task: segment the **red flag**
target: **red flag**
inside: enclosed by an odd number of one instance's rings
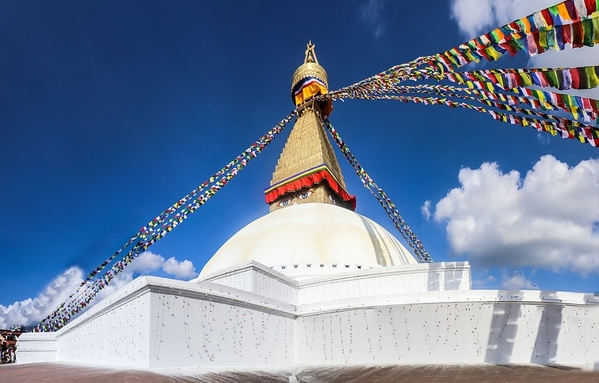
[[[583,47],[584,31],[582,23],[582,22],[572,23],[572,47],[577,48]]]
[[[596,11],[597,11],[597,5],[596,0],[585,0],[585,4],[587,12],[587,16],[589,16]]]
[[[553,19],[549,10],[550,9],[545,9],[541,11],[541,14],[543,18],[548,26],[553,26],[554,24]],[[591,0],[593,1],[595,0]]]
[[[566,24],[568,25],[563,25],[561,29],[562,35],[562,40],[565,45],[567,43],[572,44],[572,25],[570,24]]]
[[[582,98],[584,109],[589,110],[589,111],[592,110],[591,100],[585,97]]]
[[[579,89],[580,85],[580,76],[579,69],[577,68],[572,68],[570,71],[570,72],[572,79],[572,88],[575,89]]]
[[[573,23],[574,22],[579,21],[579,15],[576,8],[574,1],[575,0],[569,0],[564,3],[564,4]]]

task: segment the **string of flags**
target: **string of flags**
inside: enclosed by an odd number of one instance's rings
[[[431,61],[442,66],[447,70],[454,70],[474,61],[478,62],[482,59],[489,61],[496,61],[506,53],[513,56],[520,51],[524,51],[532,56],[551,50],[558,51],[564,50],[568,46],[575,48],[586,46],[591,47],[599,42],[599,3],[595,0],[568,0],[521,18],[464,43],[447,51],[432,56]]]
[[[211,198],[231,180],[254,158],[266,148],[272,141],[296,115],[298,111],[294,110],[286,117],[248,148],[203,183],[169,207],[137,232],[117,251],[97,267],[81,282],[76,291],[60,304],[58,308],[41,321],[34,331],[57,331],[65,325],[91,302],[99,292],[103,289],[139,255],[174,229]],[[134,244],[124,257],[117,261],[101,276],[98,275],[126,249]]]
[[[551,50],[592,46],[599,42],[599,0],[568,0],[508,24],[442,53],[418,58],[408,63],[395,66],[359,82],[322,96],[322,99],[343,99],[394,100],[403,102],[464,108],[487,114],[497,121],[533,128],[539,131],[589,144],[595,147],[599,146],[599,101],[587,97],[554,91],[595,89],[599,86],[599,66],[588,66],[569,68],[515,68],[457,71],[464,65],[484,59],[495,61],[508,51],[512,56],[522,50],[533,56]],[[420,82],[416,85],[404,86],[405,81]]]
[[[324,120],[324,125],[341,151],[352,166],[361,180],[364,186],[378,201],[387,213],[394,224],[417,257],[420,262],[433,262],[432,258],[425,249],[422,243],[407,224],[399,213],[395,205],[387,195],[368,174],[360,164],[352,153],[339,134],[332,125],[326,116]]]
[[[555,136],[566,138],[577,139],[583,143],[588,143],[595,147],[599,146],[599,130],[590,125],[534,110],[523,108],[486,99],[478,99],[460,94],[446,93],[442,96],[422,97],[411,95],[406,96],[393,94],[373,95],[362,96],[357,94],[352,98],[363,98],[371,100],[378,100],[383,99],[400,101],[408,103],[418,103],[428,105],[444,105],[453,108],[459,107],[489,114],[495,120],[507,123],[519,125],[523,127],[531,127],[543,132],[547,132]],[[477,101],[497,109],[493,109],[452,100],[447,97],[453,97]],[[427,92],[426,88],[419,87],[412,92]],[[590,120],[591,115],[581,112],[586,120]]]

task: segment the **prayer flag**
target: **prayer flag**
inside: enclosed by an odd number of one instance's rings
[[[565,7],[567,10],[569,17],[570,20],[574,22],[579,20],[579,15],[577,11],[576,7],[574,3],[574,0],[568,0],[563,3]]]
[[[595,12],[599,10],[598,2],[595,0],[585,0],[585,4],[588,17],[589,16]]]
[[[584,46],[587,46],[592,47],[594,44],[594,38],[593,20],[591,19],[589,20],[585,20],[582,22],[582,26],[584,33],[582,42]]]
[[[575,48],[579,48],[583,46],[584,36],[584,31],[583,27],[582,22],[579,22],[571,24],[572,28],[572,47]]]
[[[543,20],[546,26],[549,27],[553,26],[554,24],[553,18],[551,13],[549,9],[543,9],[540,13]]]
[[[557,26],[563,24],[562,19],[563,19],[561,15],[560,14],[559,5],[563,6],[563,2],[562,4],[555,5],[548,8],[547,10],[550,15],[552,19],[552,23]]]
[[[492,59],[488,61],[495,61],[499,59],[502,55],[494,46],[490,46],[485,49],[485,51],[489,57],[493,58]]]
[[[589,89],[597,87],[599,84],[599,79],[595,70],[595,67],[591,66],[585,68],[585,71],[587,76],[588,82],[587,81],[588,89]]]
[[[527,42],[526,47],[527,45],[527,50],[530,56],[535,56],[538,52],[538,48],[534,38],[533,34],[530,34],[526,36]]]
[[[573,68],[570,70],[571,80],[571,88],[576,89],[580,89],[580,77],[579,68]]]

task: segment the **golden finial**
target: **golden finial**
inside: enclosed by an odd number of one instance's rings
[[[318,64],[318,60],[316,56],[315,49],[315,43],[314,45],[310,39],[308,45],[307,43],[307,48],[305,52],[305,58],[304,63],[314,63]]]
[[[317,93],[323,94],[327,93],[328,85],[328,77],[324,68],[319,63],[315,51],[315,44],[310,40],[307,45],[305,56],[304,63],[297,68],[292,77],[291,93],[291,97],[294,103],[298,106],[309,98]],[[314,86],[309,90],[298,96],[297,97],[296,92],[301,91],[303,85],[311,79],[316,79],[320,82]]]

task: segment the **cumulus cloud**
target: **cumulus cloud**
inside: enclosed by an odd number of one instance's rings
[[[138,256],[135,260],[114,279],[108,286],[101,290],[94,302],[96,303],[100,301],[133,280],[137,275],[150,275],[155,274],[161,270],[168,275],[178,279],[189,279],[198,275],[192,262],[188,260],[178,261],[174,256],[167,260],[161,255],[155,254],[150,251],[146,251]]]
[[[567,269],[584,275],[590,272],[599,272],[599,160],[585,160],[572,168],[550,155],[545,155],[537,162],[523,179],[516,170],[504,174],[496,163],[483,163],[479,169],[464,168],[460,170],[458,178],[461,186],[452,190],[435,205],[434,220],[446,224],[447,237],[454,254],[463,255],[486,265],[549,267],[554,270]]]
[[[495,28],[506,24],[514,20],[525,16],[558,3],[560,0],[528,0],[524,1],[520,0],[452,0],[450,7],[451,17],[456,21],[461,31],[469,38],[475,37],[487,32]]]
[[[49,285],[35,298],[30,298],[5,306],[0,304],[0,328],[8,328],[14,325],[34,325],[38,323],[61,304],[71,293],[75,291],[83,279],[83,270],[77,267],[71,267],[51,281]],[[177,261],[173,256],[167,260],[162,256],[146,251],[140,255],[105,288],[99,292],[96,298],[89,307],[106,297],[133,280],[136,275],[142,274],[146,275],[162,271],[170,276],[181,279],[194,277],[197,273],[193,264],[190,260]]]
[[[473,287],[481,289],[488,288],[491,286],[493,286],[496,279],[494,276],[490,275],[487,276],[481,279],[473,279],[472,282]]]
[[[182,262],[177,261],[173,256],[164,262],[162,266],[163,271],[178,278],[189,278],[193,277],[197,274],[192,262],[188,260],[180,261]]]
[[[0,305],[0,328],[8,328],[14,325],[30,325],[41,321],[48,313],[50,308],[58,307],[60,303],[66,299],[77,287],[83,278],[83,274],[82,270],[76,267],[71,267],[58,276],[35,298],[29,298],[19,302],[6,306]]]
[[[525,277],[522,273],[516,271],[513,275],[509,275],[504,273],[502,277],[502,287],[507,290],[535,289],[537,289],[536,285]]]
[[[359,8],[359,19],[369,27],[376,38],[377,38],[383,35],[385,30],[385,25],[382,14],[385,4],[385,0],[366,0],[368,1]]]

